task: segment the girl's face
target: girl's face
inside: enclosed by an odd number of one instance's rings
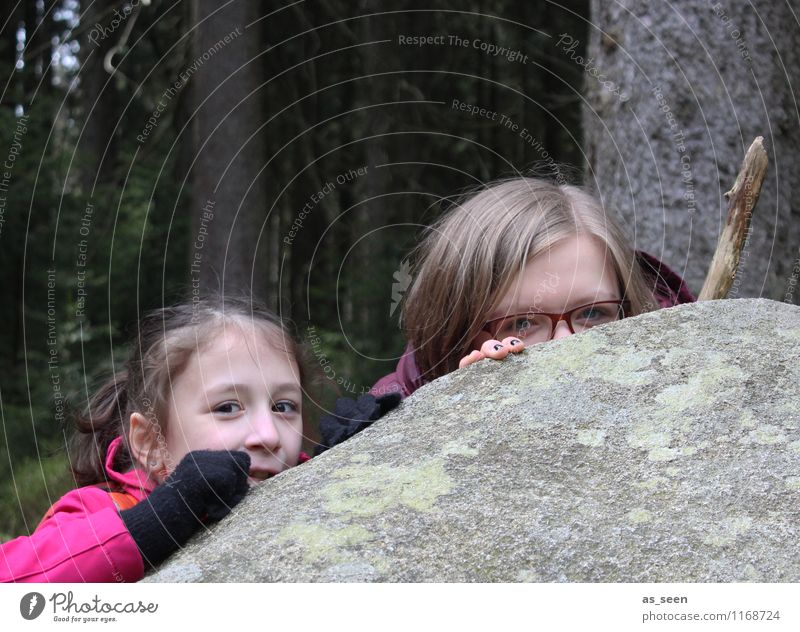
[[[563,313],[586,304],[607,300],[617,300],[621,298],[617,276],[614,270],[612,258],[604,243],[596,237],[585,235],[576,235],[562,239],[547,251],[529,261],[491,313],[487,315],[486,321],[510,315],[532,312]],[[561,319],[555,328],[553,339],[565,337],[572,334],[566,321]],[[477,349],[492,336],[482,331],[473,347]]]
[[[294,359],[265,340],[256,341],[233,330],[222,335],[207,348],[194,353],[186,368],[173,383],[169,417],[165,435],[166,471],[171,471],[188,452],[199,449],[241,451],[248,453],[251,459],[249,483],[254,484],[297,464],[302,440],[301,389],[298,368]]]

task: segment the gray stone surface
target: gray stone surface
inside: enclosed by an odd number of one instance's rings
[[[231,516],[197,537],[147,581],[400,581],[667,582],[800,581],[800,308],[767,300],[746,299],[688,305],[656,312],[534,348],[502,362],[486,361],[447,376],[419,390],[398,409],[366,431],[311,462],[285,472],[251,492]]]

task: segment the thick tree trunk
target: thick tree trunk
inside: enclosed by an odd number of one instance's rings
[[[616,210],[630,226],[637,248],[646,249],[682,273],[696,293],[701,287],[727,216],[727,202],[722,195],[732,186],[746,150],[756,136],[763,135],[771,165],[752,219],[752,230],[728,297],[763,296],[797,303],[790,290],[800,240],[796,226],[800,213],[791,193],[800,187],[800,169],[794,155],[800,140],[797,105],[791,88],[800,82],[800,33],[789,3],[758,0],[748,3],[697,1],[687,3],[593,0],[588,54],[586,59],[571,58],[588,69],[585,78],[588,103],[584,115],[588,164],[588,182],[596,185],[608,208]],[[564,41],[560,52],[571,56]]]
[[[264,165],[263,131],[250,137],[263,122],[260,85],[263,80],[262,63],[257,56],[260,49],[260,26],[254,22],[258,15],[259,4],[241,1],[223,5],[211,0],[196,0],[196,26],[193,58],[183,74],[189,74],[195,113],[193,140],[196,156],[192,177],[192,236],[190,250],[190,267],[194,290],[203,293],[223,291],[227,294],[245,292],[263,300],[266,293],[266,196],[263,173],[258,174]]]
[[[82,131],[79,150],[85,162],[81,178],[86,202],[92,199],[95,204],[96,187],[108,186],[113,182],[114,164],[117,153],[112,135],[118,120],[119,112],[117,93],[109,74],[104,67],[104,58],[120,37],[122,28],[112,30],[113,11],[115,3],[111,0],[96,0],[87,7],[84,19],[85,23],[93,26],[83,32],[80,42],[80,94],[82,118],[80,122]]]

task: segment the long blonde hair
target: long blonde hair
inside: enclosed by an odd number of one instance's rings
[[[485,317],[494,307],[529,260],[546,251],[565,237],[581,234],[596,236],[607,245],[623,296],[628,302],[627,315],[635,315],[654,309],[657,304],[624,233],[592,194],[576,186],[555,184],[536,178],[518,177],[488,185],[466,196],[429,228],[414,254],[413,281],[405,300],[402,320],[406,337],[415,351],[415,357],[422,379],[426,382],[455,370],[460,359],[469,353],[472,343],[485,324]]]

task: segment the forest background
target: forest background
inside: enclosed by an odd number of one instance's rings
[[[71,485],[64,448],[70,414],[123,359],[137,317],[147,310],[222,288],[260,298],[289,322],[316,364],[322,387],[305,405],[312,440],[314,423],[336,396],[357,396],[393,368],[405,345],[400,324],[402,297],[413,277],[410,254],[424,230],[465,191],[500,177],[533,174],[590,185],[626,226],[633,241],[679,271],[697,292],[725,218],[724,191],[731,186],[745,149],[756,134],[765,136],[772,164],[733,296],[759,296],[798,303],[798,209],[791,196],[800,183],[793,153],[800,144],[796,98],[800,25],[790,3],[550,1],[474,0],[315,0],[258,2],[195,0],[38,0],[4,3],[0,11],[0,314],[0,539],[30,532],[48,506]]]

